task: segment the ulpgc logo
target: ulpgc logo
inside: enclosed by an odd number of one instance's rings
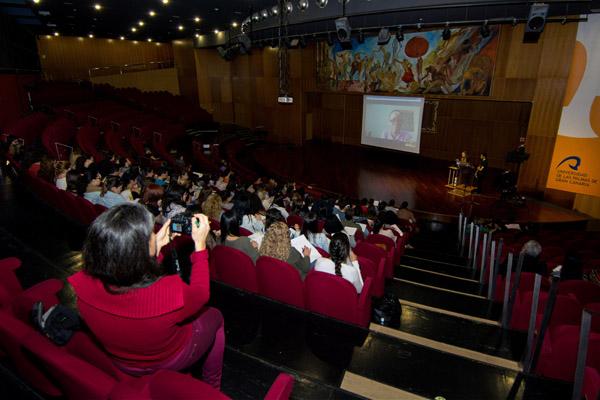
[[[566,163],[568,167],[577,172],[581,164],[581,158],[577,156],[568,156],[559,163],[556,168],[559,168],[562,164]],[[572,161],[569,163],[566,162]]]

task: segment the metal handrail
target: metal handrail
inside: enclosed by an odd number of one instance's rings
[[[89,68],[88,72],[88,76],[91,78],[97,76],[103,76],[115,74],[122,74],[132,72],[137,72],[157,69],[172,68],[174,65],[174,60],[162,60],[160,61],[152,61],[144,63],[125,64],[120,66],[109,66],[95,67]]]

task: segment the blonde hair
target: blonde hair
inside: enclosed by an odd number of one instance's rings
[[[262,256],[266,256],[278,259],[286,262],[290,254],[291,245],[288,226],[282,222],[275,222],[266,231],[259,250],[259,254]]]
[[[201,206],[203,214],[207,215],[210,219],[219,220],[222,210],[222,200],[219,194],[215,193],[211,193],[202,204]]]

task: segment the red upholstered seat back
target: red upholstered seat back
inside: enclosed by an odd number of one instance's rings
[[[299,271],[286,262],[270,257],[263,256],[258,258],[256,265],[256,270],[260,294],[279,301],[288,304],[301,308],[305,308],[304,291],[303,283]]]
[[[600,286],[593,283],[581,280],[566,280],[568,281],[561,282],[559,286],[559,293],[576,298],[584,306],[590,303],[600,303]]]
[[[256,269],[250,257],[238,250],[224,246],[218,245],[211,252],[211,262],[213,265],[216,273],[217,279],[229,285],[255,293],[258,293],[258,285],[256,275]]]

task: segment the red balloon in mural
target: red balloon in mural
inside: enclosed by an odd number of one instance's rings
[[[427,40],[421,36],[417,36],[412,38],[406,43],[405,50],[405,54],[409,57],[413,58],[417,58],[421,57],[426,54],[429,48],[429,44]]]

